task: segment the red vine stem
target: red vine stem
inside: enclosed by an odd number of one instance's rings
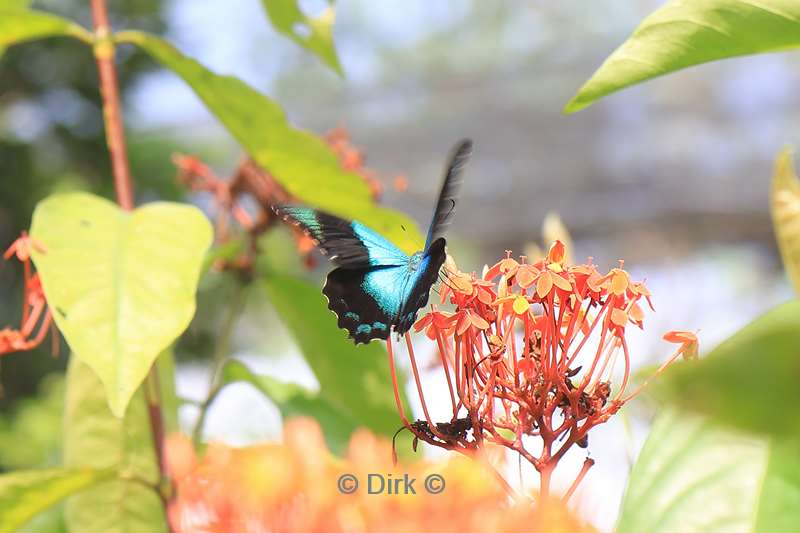
[[[126,147],[117,77],[115,65],[115,48],[112,37],[105,0],[90,0],[95,38],[93,49],[98,69],[106,135],[106,140],[111,160],[115,189],[118,203],[123,210],[131,212],[134,208],[133,187]],[[160,402],[160,382],[154,364],[147,376],[147,382],[144,389],[147,402],[155,452],[162,478],[166,475],[163,447],[164,437],[164,425]],[[157,487],[160,495],[161,487]],[[162,496],[162,500],[166,503],[166,499]]]
[[[100,88],[103,104],[103,112],[106,129],[106,140],[111,159],[116,193],[119,205],[124,210],[129,211],[134,208],[132,182],[126,149],[117,78],[114,61],[115,49],[111,36],[111,29],[109,23],[105,0],[90,0],[95,34],[94,54],[96,59],[100,81]]]

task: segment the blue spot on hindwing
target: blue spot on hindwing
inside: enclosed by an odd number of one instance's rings
[[[381,322],[374,322],[372,325],[372,329],[375,330],[386,331],[387,329],[387,325]]]
[[[344,314],[345,318],[347,318],[351,320],[358,321],[360,320],[360,318],[358,314],[352,312],[348,312]]]
[[[358,326],[356,330],[356,334],[363,334],[367,335],[371,332],[372,328],[370,325],[366,324],[362,324]]]

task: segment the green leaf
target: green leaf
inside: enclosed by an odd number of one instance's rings
[[[24,10],[28,8],[32,0],[0,0],[0,11],[4,11],[12,9],[17,9]]]
[[[110,470],[72,469],[44,469],[46,470],[20,471],[0,476],[0,533],[12,533],[32,518],[66,497],[79,492],[114,476],[114,472]]]
[[[339,412],[378,433],[389,436],[394,434],[401,424],[394,401],[386,351],[381,343],[376,341],[357,347],[337,325],[336,318],[327,308],[324,297],[317,286],[295,278],[268,275],[265,279],[265,286],[269,299],[292,334],[320,384],[319,398],[327,402]],[[412,411],[404,404],[407,414]]]
[[[742,531],[765,533],[795,530],[800,518],[800,442],[752,436],[720,427],[699,416],[683,414],[669,408],[658,417],[632,471],[622,506],[617,533],[713,532]]]
[[[0,52],[8,46],[32,40],[56,36],[65,36],[74,37],[91,44],[93,40],[93,36],[80,26],[66,19],[43,12],[21,9],[27,2],[16,0],[0,0]]]
[[[82,468],[115,469],[121,478],[107,481],[69,499],[66,508],[66,518],[70,531],[85,533],[153,533],[167,531],[162,501],[153,487],[158,484],[159,476],[146,401],[141,389],[135,394],[124,418],[116,418],[108,408],[100,381],[89,367],[75,357],[71,357],[67,374],[67,392],[65,410],[64,462],[67,467]]]
[[[142,382],[159,353],[166,349],[188,325],[195,311],[195,294],[202,261],[212,237],[211,225],[199,210],[187,205],[161,202],[148,204],[130,213],[123,211],[107,200],[85,193],[71,193],[51,196],[39,203],[33,214],[31,237],[45,247],[43,251],[33,250],[32,256],[41,278],[46,296],[56,322],[74,352],[96,372],[105,387],[111,409],[118,416],[122,416],[132,395]]]
[[[627,40],[612,53],[565,107],[564,112],[571,113],[580,110],[606,95],[646,80],[701,63],[742,55],[789,50],[800,46],[800,4],[794,0],[671,0],[646,18]]]
[[[260,376],[253,373],[242,362],[231,360],[224,365],[221,378],[222,385],[238,382],[247,382],[254,386],[278,407],[284,419],[299,416],[307,416],[312,417],[318,421],[324,432],[329,448],[336,453],[342,453],[346,448],[351,434],[358,426],[357,422],[341,412],[323,397],[301,386],[295,384],[282,382],[269,376]]]
[[[777,307],[758,318],[725,341],[704,358],[675,365],[654,383],[657,394],[684,408],[713,416],[717,420],[748,430],[774,435],[800,435],[800,410],[793,408],[800,404],[800,301],[793,301]]]
[[[423,239],[416,226],[409,218],[395,211],[379,207],[375,204],[368,186],[361,176],[342,169],[337,157],[323,140],[311,133],[291,126],[281,108],[273,101],[235,77],[218,75],[186,56],[162,39],[142,32],[127,31],[116,34],[116,41],[136,44],[164,66],[182,78],[262,168],[266,169],[294,198],[346,219],[358,220],[384,235],[408,253],[420,250]]]
[[[262,0],[262,4],[274,27],[299,45],[313,52],[331,68],[339,74],[343,74],[336,52],[333,40],[333,27],[335,20],[335,10],[332,3],[317,17],[308,17],[301,10],[297,0]]]
[[[776,237],[786,271],[795,289],[796,294],[800,297],[800,184],[794,168],[792,149],[784,148],[776,159],[773,178],[771,186],[771,210]]]

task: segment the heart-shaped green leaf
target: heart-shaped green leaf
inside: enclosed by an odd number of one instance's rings
[[[794,169],[792,149],[786,148],[777,156],[771,189],[771,210],[775,233],[785,268],[798,296],[800,296],[800,183]]]
[[[608,94],[649,79],[691,66],[711,61],[742,55],[787,50],[800,47],[800,3],[795,0],[671,0],[647,17],[626,41],[612,53],[565,107],[565,112],[576,112]]]
[[[341,75],[342,71],[336,52],[333,40],[333,27],[335,19],[335,11],[333,5],[328,5],[321,14],[315,17],[306,16],[302,11],[297,0],[262,0],[262,4],[274,27],[301,46],[313,52],[331,68]]]
[[[41,278],[47,300],[56,322],[74,353],[92,368],[103,383],[111,411],[122,417],[132,395],[144,379],[155,359],[188,325],[195,312],[195,292],[204,255],[211,242],[212,230],[207,220],[199,210],[187,205],[168,203],[152,203],[128,213],[106,200],[84,192],[50,196],[38,205],[33,215],[31,237],[39,245],[33,247],[32,256]]]
[[[117,475],[112,470],[74,469],[47,469],[45,470],[21,471],[0,475],[0,533],[12,533],[29,520],[64,498]]]
[[[685,533],[736,532],[770,533],[796,530],[800,520],[800,443],[795,439],[771,439],[749,435],[721,427],[700,416],[686,414],[670,409],[662,412],[656,421],[631,473],[620,515],[617,533],[663,533],[680,531]]]

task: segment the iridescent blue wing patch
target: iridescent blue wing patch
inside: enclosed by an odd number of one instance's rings
[[[378,266],[405,265],[408,261],[408,255],[380,235],[359,222],[351,222],[321,211],[303,207],[279,206],[274,210],[286,220],[302,228],[316,243],[322,252],[329,256],[334,263],[343,268],[361,268],[369,266]]]
[[[336,268],[328,276],[323,291],[328,300],[328,307],[337,315],[339,327],[347,330],[350,337],[357,343],[366,343],[373,339],[387,339],[393,329],[397,334],[403,334],[410,329],[415,321],[418,310],[427,304],[430,290],[445,259],[445,239],[438,239],[430,248],[427,254],[420,252],[409,258],[405,265],[397,266],[378,266],[359,269]]]

